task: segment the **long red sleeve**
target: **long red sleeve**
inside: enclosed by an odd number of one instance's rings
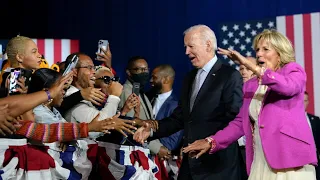
[[[88,137],[88,124],[86,123],[82,123],[78,124],[74,123],[63,123],[45,124],[37,123],[30,121],[22,121],[19,123],[23,125],[16,132],[16,134],[22,135],[30,139],[38,141],[45,143],[58,142],[56,141],[62,142],[74,140],[81,138],[85,138]]]

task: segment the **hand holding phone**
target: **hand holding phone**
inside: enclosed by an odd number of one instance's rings
[[[135,95],[139,96],[140,88],[140,83],[134,82],[133,84],[133,88],[132,93],[137,94]]]
[[[63,76],[64,76],[68,74],[70,72],[75,68],[77,64],[79,59],[78,55],[74,55],[72,58],[71,62],[70,63],[66,69],[65,70],[63,74]]]
[[[109,44],[108,40],[99,40],[98,43],[98,49],[97,53],[101,53],[99,54],[104,53],[100,50],[102,49],[106,51],[107,51],[108,45]]]
[[[30,78],[32,74],[32,71],[21,68],[14,68],[16,69],[11,69],[11,71],[9,77],[9,86],[8,84],[9,94],[11,95],[23,93],[25,93],[27,92],[27,88],[30,81]]]
[[[103,62],[108,68],[111,68],[112,56],[109,46],[109,44],[108,40],[99,40],[98,45],[98,50],[96,54],[97,55],[96,60]]]
[[[21,69],[19,68],[14,68],[16,69],[11,69],[9,80],[9,84],[8,89],[9,87],[9,93],[10,95],[17,94],[18,94],[18,90],[17,89],[21,87],[17,84],[18,80],[21,76]]]

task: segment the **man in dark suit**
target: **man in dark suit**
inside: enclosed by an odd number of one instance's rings
[[[156,96],[152,98],[151,102],[153,107],[153,114],[156,120],[161,120],[171,115],[173,111],[178,105],[178,99],[174,94],[172,88],[174,82],[175,72],[173,68],[169,65],[165,64],[166,65],[159,65],[152,71],[152,75],[150,81],[152,88],[156,92]],[[183,136],[182,130],[175,133],[170,136],[161,138],[159,140],[161,146],[157,147],[157,150],[152,151],[154,152],[157,151],[160,158],[167,159],[171,155],[171,151],[178,149]]]
[[[154,139],[165,137],[183,129],[185,138],[183,145],[186,146],[197,140],[205,138],[227,126],[237,115],[242,104],[242,78],[239,72],[231,67],[222,63],[215,54],[217,47],[216,39],[213,31],[208,27],[204,25],[199,25],[188,28],[184,33],[184,44],[186,49],[186,53],[195,69],[188,73],[183,83],[180,101],[178,106],[169,117],[159,121],[158,129],[155,132],[148,123],[137,130],[134,136],[135,140],[141,143],[149,136]],[[237,143],[234,143],[226,149],[220,152],[211,155],[207,154],[203,155],[199,158],[194,158],[193,153],[184,154],[182,164],[180,170],[178,179],[183,180],[236,180],[241,179],[239,163],[239,152]]]
[[[166,64],[157,66],[152,72],[152,75],[150,81],[153,90],[156,94],[151,101],[153,108],[153,112],[155,119],[161,120],[171,115],[173,111],[178,105],[178,98],[174,95],[172,87],[174,82],[175,72],[171,65]],[[178,174],[177,159],[176,157],[180,156],[181,142],[183,135],[183,129],[171,135],[155,140],[151,141],[150,144],[156,141],[160,142],[152,147],[157,149],[150,150],[157,153],[158,161],[155,161],[161,163],[159,169],[163,168],[162,173],[166,173],[161,177],[177,177]],[[162,179],[168,179],[164,178]]]
[[[320,118],[317,116],[313,115],[309,113],[307,113],[307,109],[309,102],[309,97],[307,92],[305,92],[304,98],[304,102],[306,113],[307,118],[308,122],[311,127],[313,134],[317,150],[318,164],[318,166],[316,168],[316,176],[318,180],[320,180],[320,169],[319,165],[320,159],[320,124]]]

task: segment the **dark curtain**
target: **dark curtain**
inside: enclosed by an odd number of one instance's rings
[[[188,59],[185,55],[183,39],[183,31],[190,26],[198,24],[206,24],[217,32],[220,25],[225,22],[252,20],[273,17],[280,15],[287,15],[320,11],[320,0],[262,0],[260,1],[248,0],[156,0],[55,0],[51,1],[29,0],[6,0],[1,2],[1,12],[3,21],[0,35],[1,39],[8,39],[17,34],[17,33],[34,38],[63,38],[80,39],[80,49],[94,58],[97,47],[97,42],[100,38],[109,40],[113,56],[113,65],[121,79],[125,79],[125,74],[124,69],[129,57],[135,55],[141,55],[146,57],[151,68],[159,64],[167,63],[172,65],[175,69],[177,74],[174,89],[178,92],[183,77],[192,67]]]

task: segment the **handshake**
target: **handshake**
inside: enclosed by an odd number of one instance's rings
[[[133,135],[133,139],[137,142],[141,144],[143,144],[146,140],[151,134],[151,127],[153,131],[157,131],[158,129],[158,121],[154,120],[142,120],[137,118],[137,119],[134,120],[139,127],[135,133]]]
[[[154,120],[142,120],[138,118],[131,120],[122,119],[122,118],[118,116],[121,114],[118,114],[112,117],[113,118],[108,119],[109,123],[105,123],[105,125],[98,128],[93,128],[101,132],[110,133],[110,130],[115,130],[119,132],[125,136],[126,138],[128,133],[133,135],[133,139],[139,143],[143,144],[148,137],[150,136],[151,132],[151,127],[153,131],[157,131],[158,129],[158,121]],[[101,127],[103,127],[107,128],[102,130]],[[98,125],[98,124],[94,125],[97,127]],[[97,123],[98,123],[98,122],[94,121],[92,121]],[[101,125],[100,122],[99,121],[99,126],[100,124]],[[89,128],[90,130],[90,125]]]
[[[158,126],[158,121],[154,120],[142,120],[138,118],[137,118],[132,121],[132,125],[140,127],[138,129],[134,127],[136,131],[134,132],[128,129],[129,130],[123,129],[126,131],[131,134],[133,134],[133,139],[137,142],[141,144],[143,144],[151,134],[151,128],[153,131],[157,131],[159,127]],[[190,144],[182,149],[182,152],[185,153],[189,154],[189,158],[190,157],[198,159],[201,156],[206,153],[214,146],[216,140],[212,140],[212,142],[207,140],[208,138],[205,139],[200,139]]]

